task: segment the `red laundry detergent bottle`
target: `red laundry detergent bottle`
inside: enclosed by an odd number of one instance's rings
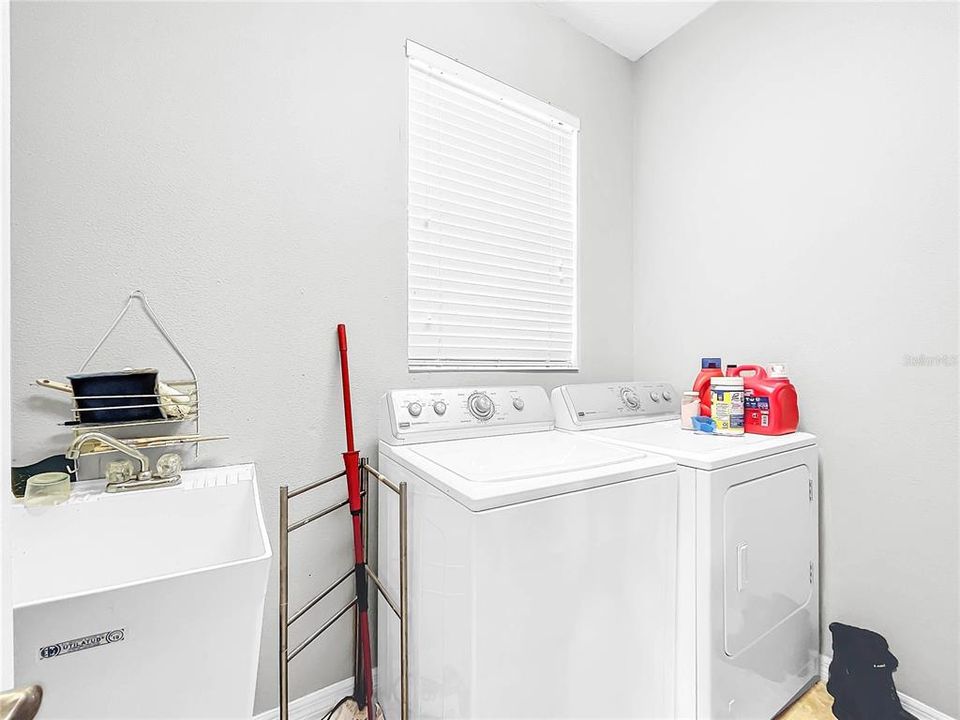
[[[796,432],[799,423],[798,396],[795,386],[791,383],[782,364],[773,364],[769,375],[764,367],[756,365],[740,365],[727,375],[744,378],[745,430],[748,433],[771,435],[780,435]]]
[[[700,397],[700,415],[710,416],[711,410],[710,379],[713,377],[721,377],[725,374],[721,368],[721,358],[701,358],[701,369],[696,378],[693,384],[692,390],[698,393]]]

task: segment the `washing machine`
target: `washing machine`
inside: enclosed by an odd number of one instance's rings
[[[772,718],[819,677],[818,454],[815,435],[799,432],[781,436],[748,435],[733,437],[700,434],[679,427],[679,393],[666,382],[628,382],[561,386],[551,394],[558,429],[583,437],[598,438],[616,446],[666,454],[677,460],[679,489],[678,543],[677,718],[764,720]]]
[[[412,389],[384,394],[380,410],[379,471],[395,482],[408,482],[409,682],[411,719],[428,719],[623,718],[659,720],[674,716],[676,592],[677,475],[675,463],[668,457],[556,431],[548,395],[541,386]],[[378,611],[378,695],[388,718],[399,718],[399,621],[383,602]],[[398,501],[393,492],[381,491],[378,498],[378,572],[395,598],[398,591],[399,546]]]

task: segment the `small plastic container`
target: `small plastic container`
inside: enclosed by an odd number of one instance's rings
[[[48,472],[31,476],[27,481],[24,497],[24,506],[32,506],[54,505],[64,502],[69,498],[71,489],[70,478],[66,472]]]
[[[695,391],[684,391],[681,401],[681,428],[687,430],[693,430],[694,428],[692,421],[693,417],[700,415],[700,394]]]

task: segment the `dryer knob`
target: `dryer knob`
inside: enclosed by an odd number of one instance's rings
[[[654,402],[659,402],[661,398],[660,394],[657,390],[653,390],[649,392],[650,399]]]
[[[421,415],[422,409],[422,405],[418,402],[412,402],[407,406],[408,413],[413,417],[417,417]]]
[[[663,400],[666,402],[671,402],[672,400],[672,393],[668,390],[663,390],[662,395]]]
[[[627,389],[622,392],[622,401],[631,409],[636,410],[640,408],[640,400],[636,393],[631,390]]]

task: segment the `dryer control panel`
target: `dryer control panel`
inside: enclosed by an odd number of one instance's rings
[[[680,417],[680,394],[669,383],[663,382],[631,382],[585,384],[560,386],[552,391],[551,397],[557,428],[567,430],[587,430],[675,419]]]
[[[379,422],[380,440],[392,445],[540,431],[552,429],[554,425],[553,411],[545,390],[539,386],[513,386],[483,387],[471,386],[458,388],[427,388],[389,391],[382,397]]]

